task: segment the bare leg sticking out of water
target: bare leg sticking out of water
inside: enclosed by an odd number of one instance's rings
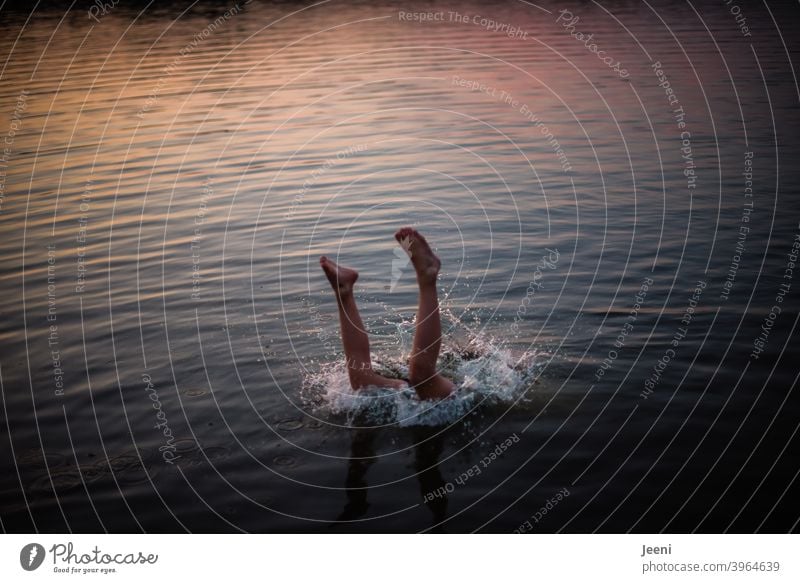
[[[412,228],[401,228],[394,236],[409,255],[416,272],[419,289],[419,299],[415,332],[409,367],[409,381],[422,399],[444,398],[454,391],[454,384],[436,372],[436,365],[441,345],[441,326],[436,284],[440,262],[422,235]],[[402,388],[405,384],[402,380],[383,377],[372,370],[368,337],[356,305],[352,289],[359,275],[355,270],[339,266],[324,256],[319,261],[332,287],[337,301],[342,339],[351,386],[356,390],[368,386]]]
[[[454,384],[437,372],[436,367],[441,345],[441,325],[436,283],[441,263],[421,234],[412,228],[406,227],[397,231],[394,236],[408,254],[415,269],[419,290],[418,305],[415,323],[415,332],[409,366],[409,381],[421,398],[445,398],[453,392]]]
[[[358,272],[338,265],[323,255],[320,259],[320,264],[332,287],[337,301],[342,341],[345,354],[348,373],[351,385],[355,389],[370,386],[402,388],[406,383],[398,379],[389,379],[374,372],[371,366],[369,339],[355,301],[353,287],[358,277]]]

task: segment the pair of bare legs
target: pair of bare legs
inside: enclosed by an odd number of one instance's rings
[[[409,382],[421,399],[437,399],[446,397],[454,391],[454,383],[438,373],[436,367],[441,345],[441,325],[436,284],[441,263],[422,235],[410,227],[397,230],[395,237],[408,254],[415,269],[419,290],[419,296],[414,338],[409,365]],[[340,266],[323,256],[319,262],[331,285],[337,299],[342,341],[351,385],[355,390],[368,386],[400,388],[406,384],[398,379],[391,379],[374,372],[371,366],[369,339],[357,307],[352,290],[359,274],[355,270]]]

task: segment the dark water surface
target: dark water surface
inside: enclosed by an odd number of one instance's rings
[[[331,2],[119,4],[104,11],[91,4],[0,7],[0,181],[0,367],[3,413],[0,429],[0,516],[4,531],[490,531],[577,532],[790,531],[798,527],[798,300],[800,273],[794,264],[800,232],[797,69],[800,10],[796,3],[654,2],[551,3]],[[456,375],[475,388],[469,399],[435,409],[442,423],[425,422],[418,403],[372,394],[359,406],[346,401],[334,301],[316,263],[323,252],[361,270],[359,301],[378,362],[402,367],[416,301],[413,278],[395,252],[394,229],[412,223],[429,236],[442,259],[447,357],[457,360]]]

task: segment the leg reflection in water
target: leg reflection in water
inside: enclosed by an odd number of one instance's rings
[[[413,434],[415,449],[415,468],[419,482],[420,490],[423,501],[432,514],[432,532],[443,532],[442,521],[446,518],[448,501],[444,486],[445,482],[439,468],[439,461],[443,450],[445,433],[441,427],[415,427]],[[441,496],[432,496],[433,492],[440,492]]]
[[[368,499],[368,485],[366,479],[367,469],[376,462],[374,444],[378,429],[368,428],[354,429],[351,445],[351,453],[345,485],[347,501],[346,505],[334,524],[356,520],[366,515],[369,506]]]
[[[443,488],[445,484],[439,468],[439,462],[444,446],[444,433],[441,427],[417,427],[412,429],[415,457],[414,466],[419,485],[422,502],[432,515],[432,532],[442,532],[440,524],[446,517],[448,500]],[[351,452],[345,484],[346,500],[345,507],[332,526],[365,518],[369,507],[368,496],[369,486],[366,477],[368,470],[377,460],[375,449],[375,442],[380,429],[367,427],[352,430]],[[440,496],[430,496],[434,492],[442,492]]]

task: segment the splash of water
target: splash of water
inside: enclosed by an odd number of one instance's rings
[[[344,418],[347,425],[367,425],[390,424],[404,427],[418,425],[434,426],[453,423],[479,408],[495,406],[508,406],[527,399],[542,367],[535,351],[516,354],[500,342],[479,332],[466,331],[467,341],[458,342],[453,334],[445,339],[439,361],[439,371],[457,384],[457,390],[449,397],[440,401],[420,400],[413,388],[407,386],[401,389],[366,387],[356,391],[351,388],[344,359],[324,365],[318,372],[308,374],[304,380],[302,393],[305,403],[318,414],[322,413]],[[401,358],[380,353],[372,355],[372,367],[378,373],[389,378],[408,379],[407,350]],[[401,347],[406,348],[411,346],[412,327],[406,322],[395,323]],[[443,317],[450,318],[450,314],[443,313]]]

